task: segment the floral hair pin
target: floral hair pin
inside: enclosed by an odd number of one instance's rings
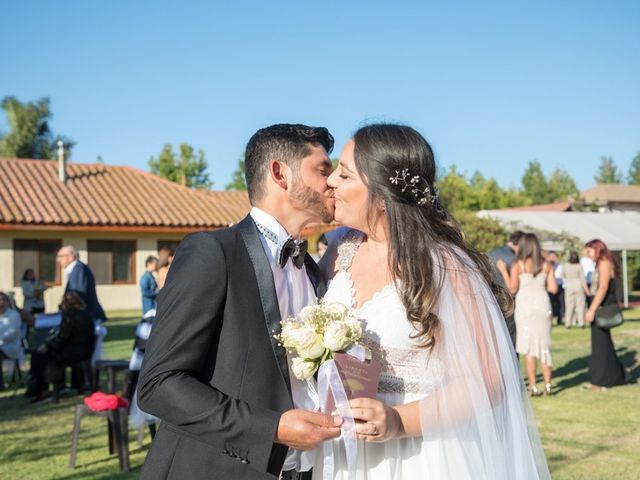
[[[403,193],[407,192],[413,196],[417,205],[422,206],[426,205],[428,201],[435,207],[438,200],[438,194],[435,188],[431,189],[425,179],[417,175],[411,175],[407,169],[403,169],[400,171],[396,170],[395,173],[396,173],[395,177],[388,177],[391,183],[400,187]],[[424,184],[424,189],[419,185]]]

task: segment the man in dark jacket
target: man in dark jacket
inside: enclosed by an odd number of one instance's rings
[[[92,320],[102,322],[107,320],[106,316],[98,300],[96,289],[94,276],[90,268],[78,259],[78,255],[74,247],[68,245],[63,247],[58,251],[57,258],[58,262],[65,272],[67,276],[67,284],[65,289],[65,293],[72,290],[77,292],[81,296],[85,303],[87,312]]]
[[[504,283],[502,276],[496,266],[498,261],[500,260],[504,261],[509,272],[516,258],[518,250],[518,242],[525,233],[519,230],[510,234],[509,238],[506,245],[493,249],[488,255],[491,260],[494,267],[494,278],[499,284],[503,285]],[[512,342],[515,347],[516,340],[516,326],[514,316],[513,314],[505,318],[505,319]]]
[[[249,198],[253,208],[246,218],[230,228],[189,235],[181,242],[158,300],[158,310],[144,355],[138,391],[139,408],[163,420],[139,476],[142,480],[175,479],[311,480],[316,447],[326,440],[339,437],[341,420],[310,410],[307,385],[290,373],[287,352],[274,337],[280,330],[282,319],[295,314],[324,292],[318,268],[306,251],[306,241],[299,241],[300,232],[310,222],[331,221],[333,214],[333,195],[325,180],[332,170],[329,154],[334,140],[326,129],[297,125],[274,125],[256,132],[247,146],[245,157]]]

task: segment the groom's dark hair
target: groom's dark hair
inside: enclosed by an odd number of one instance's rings
[[[309,145],[322,146],[329,153],[333,150],[334,138],[325,127],[312,127],[300,124],[277,124],[259,130],[252,136],[247,145],[245,153],[245,175],[249,198],[252,204],[261,199],[265,193],[264,180],[269,162],[273,160],[281,161],[289,166],[296,173],[303,158],[311,153]]]

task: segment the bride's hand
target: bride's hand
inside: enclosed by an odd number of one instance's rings
[[[399,436],[402,429],[402,424],[400,416],[396,410],[375,399],[362,397],[353,399],[349,403],[352,412],[356,423],[357,439],[372,442],[381,442]]]

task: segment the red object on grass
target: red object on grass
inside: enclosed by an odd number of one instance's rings
[[[84,398],[84,403],[92,410],[96,412],[110,410],[114,410],[128,406],[128,401],[122,397],[114,394],[109,394],[98,391],[89,396]]]

